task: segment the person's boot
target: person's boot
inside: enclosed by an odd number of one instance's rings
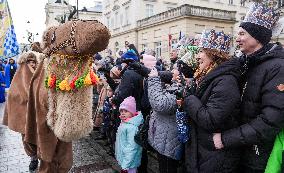
[[[33,157],[35,158],[31,157],[31,161],[29,165],[29,170],[31,171],[35,171],[37,169],[38,165],[38,161],[37,157]]]

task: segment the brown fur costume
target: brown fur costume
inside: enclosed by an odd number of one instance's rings
[[[8,126],[11,130],[18,132],[22,134],[25,134],[26,115],[27,111],[27,107],[29,87],[31,79],[34,73],[34,70],[27,64],[27,60],[33,60],[39,63],[40,59],[43,59],[43,55],[39,55],[39,53],[30,51],[24,53],[19,57],[18,61],[19,67],[15,74],[15,75],[11,83],[11,86],[8,93],[7,101],[5,107],[3,122],[3,124]]]
[[[49,28],[44,34],[43,39],[43,44],[44,52],[47,56],[47,58],[39,64],[33,77],[31,83],[29,95],[27,124],[25,140],[38,145],[38,156],[41,160],[41,164],[39,172],[48,172],[52,173],[61,172],[68,172],[72,165],[72,142],[67,142],[63,142],[55,136],[59,134],[64,135],[57,137],[71,141],[70,134],[68,134],[66,139],[66,131],[62,133],[62,130],[72,130],[72,125],[65,123],[73,119],[74,119],[77,123],[80,117],[88,117],[91,112],[92,103],[88,100],[92,94],[92,87],[88,87],[79,89],[78,92],[72,91],[69,93],[67,92],[55,91],[45,88],[44,83],[47,73],[47,68],[50,61],[51,57],[58,59],[61,57],[56,54],[77,56],[82,55],[91,55],[99,51],[102,51],[108,44],[110,36],[108,29],[102,24],[97,21],[71,21],[56,27]],[[58,116],[63,115],[66,119],[59,120]],[[79,136],[86,134],[83,130]],[[75,139],[77,134],[72,134],[73,136]],[[83,102],[80,102],[80,98],[84,100]],[[82,61],[87,62],[87,58]],[[81,126],[79,122],[77,126]],[[64,60],[69,61],[69,59],[65,59]],[[36,116],[31,116],[33,114]]]
[[[19,67],[15,74],[15,75],[12,81],[10,89],[9,89],[7,101],[5,106],[3,124],[8,126],[12,130],[22,134],[23,145],[26,153],[29,157],[36,156],[37,151],[37,147],[35,145],[28,143],[24,141],[26,121],[27,107],[28,99],[28,95],[30,82],[34,73],[34,69],[26,63],[31,60],[37,62],[41,61],[43,58],[43,56],[36,52],[30,51],[24,53],[19,57],[18,61]]]

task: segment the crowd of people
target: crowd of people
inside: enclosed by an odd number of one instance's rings
[[[147,173],[148,161],[148,152],[156,153],[159,166],[159,173],[191,172],[196,173],[236,173],[240,172],[249,173],[274,173],[283,171],[282,154],[283,150],[284,104],[284,51],[281,43],[272,43],[271,39],[275,26],[279,19],[279,13],[272,8],[270,3],[253,3],[245,19],[240,25],[236,39],[239,48],[238,52],[231,56],[231,36],[223,31],[218,32],[213,29],[205,30],[194,38],[183,37],[171,50],[169,64],[162,59],[155,57],[155,52],[149,49],[138,51],[134,45],[126,41],[125,48],[120,50],[113,55],[109,52],[105,57],[97,53],[93,58],[93,69],[100,78],[93,92],[93,112],[94,130],[99,131],[101,135],[96,137],[97,140],[104,139],[109,147],[108,153],[115,157],[123,173]],[[12,61],[5,68],[4,76],[9,76],[11,81],[16,68]],[[33,59],[28,59],[21,65],[34,69],[37,61]],[[30,154],[32,162],[30,168],[35,169],[38,165],[36,154]],[[255,12],[269,14],[265,15],[255,15]]]
[[[96,68],[100,77],[102,89],[98,87],[99,101],[95,116],[95,130],[100,130],[103,135],[97,138],[106,138],[110,146],[110,154],[114,153],[123,172],[147,172],[147,151],[156,152],[159,165],[159,172],[167,173],[182,172],[241,172],[279,172],[282,163],[281,154],[283,149],[273,149],[274,153],[267,162],[274,145],[275,137],[283,127],[284,123],[283,111],[284,95],[283,91],[284,71],[283,46],[279,43],[271,43],[272,29],[278,19],[275,11],[263,4],[255,3],[242,23],[238,31],[236,41],[242,54],[236,53],[230,56],[231,37],[225,33],[207,29],[193,40],[185,38],[172,48],[170,55],[171,64],[165,64],[157,61],[151,49],[139,53],[133,44],[126,45],[125,51],[117,53],[116,60],[109,61],[97,55],[95,59]],[[265,7],[275,15],[264,22],[262,18],[255,20],[252,15],[254,10],[258,11]],[[278,145],[282,139],[278,135]],[[141,113],[144,119],[141,123]],[[105,65],[106,60],[110,65]],[[187,59],[183,58],[186,53]],[[136,105],[136,109],[132,106]]]
[[[17,65],[14,59],[12,58],[11,57],[8,61],[5,59],[0,59],[0,93],[0,103],[4,103],[5,101],[5,88],[9,88],[12,80],[15,74],[17,69]]]

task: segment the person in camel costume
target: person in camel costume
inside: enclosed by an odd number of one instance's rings
[[[48,28],[43,35],[43,40],[41,47],[45,58],[39,62],[38,66],[31,80],[28,97],[27,113],[25,131],[25,141],[37,145],[37,155],[41,162],[39,169],[39,173],[66,173],[71,169],[73,161],[72,150],[72,141],[79,139],[89,134],[93,128],[92,111],[92,85],[96,85],[98,78],[91,69],[91,57],[96,53],[105,49],[109,43],[110,34],[108,30],[104,25],[97,21],[90,21],[77,20],[70,21],[57,27]]]
[[[18,59],[19,68],[18,68],[13,79],[8,93],[7,100],[4,111],[3,124],[4,125],[8,126],[8,128],[16,132],[22,133],[23,144],[26,154],[31,157],[31,162],[28,168],[33,171],[37,168],[38,163],[36,145],[31,144],[24,141],[26,120],[27,107],[29,88],[30,82],[35,70],[37,62],[41,61],[44,58],[37,52],[33,51],[29,51],[22,54]]]

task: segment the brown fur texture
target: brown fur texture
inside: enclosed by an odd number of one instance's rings
[[[44,82],[45,72],[44,64],[48,63],[46,58],[45,60],[40,62],[36,70],[32,79],[31,78],[31,83],[29,93],[29,99],[27,107],[27,118],[25,133],[25,140],[26,142],[34,144],[38,146],[37,154],[39,158],[45,161],[50,162],[52,161],[56,150],[56,146],[58,142],[58,140],[54,134],[48,126],[46,122],[46,117],[48,110],[47,90],[44,86]]]
[[[78,91],[65,92],[52,90],[48,90],[48,106],[47,123],[52,130],[58,138],[62,141],[69,142],[73,140],[77,140],[87,135],[91,132],[93,128],[92,111],[92,103],[93,87],[89,86],[76,90]],[[66,65],[68,69],[73,69],[73,66],[67,66],[75,62],[71,61],[79,61],[76,59],[68,59],[68,64]],[[88,59],[82,59],[84,68],[87,68],[89,67]],[[57,58],[58,62],[61,57],[53,56],[53,58]],[[74,76],[70,76],[71,79],[76,76],[72,75]],[[57,73],[57,77],[58,76],[62,75]]]
[[[98,102],[96,110],[94,113],[94,127],[101,127],[101,125],[103,121],[103,116],[101,111],[103,107],[104,101],[107,95],[107,91],[105,85],[104,87],[103,83],[99,83],[97,86],[97,90],[99,94]]]
[[[62,141],[68,142],[79,139],[86,136],[91,132],[93,128],[92,111],[92,87],[87,87],[77,91],[76,93],[72,92],[64,93],[60,92],[56,93],[49,92],[49,110],[47,116],[47,123],[57,137]]]
[[[28,64],[26,63],[28,59],[32,59],[37,62],[44,58],[44,55],[36,52],[29,51],[24,53],[20,56],[18,60],[19,66],[18,70],[17,70],[13,79],[8,93],[7,100],[5,107],[3,122],[3,124],[8,126],[11,130],[18,132],[22,134],[25,134],[26,117],[27,111],[27,107],[29,87],[34,71],[30,68]]]
[[[85,21],[79,20],[74,22],[76,22],[75,33],[75,41],[78,52],[81,55],[92,55],[105,49],[109,43],[110,35],[109,30],[101,23],[97,21]],[[71,26],[74,21],[70,21],[66,23],[57,27],[51,27],[45,32],[43,37],[44,41],[43,47],[44,53],[49,54],[50,50],[66,40],[70,39]],[[77,55],[73,50],[71,46],[68,46],[58,51],[54,52],[55,53],[66,55]]]
[[[42,53],[42,49],[40,43],[39,42],[35,42],[31,44],[31,50],[37,52]]]

